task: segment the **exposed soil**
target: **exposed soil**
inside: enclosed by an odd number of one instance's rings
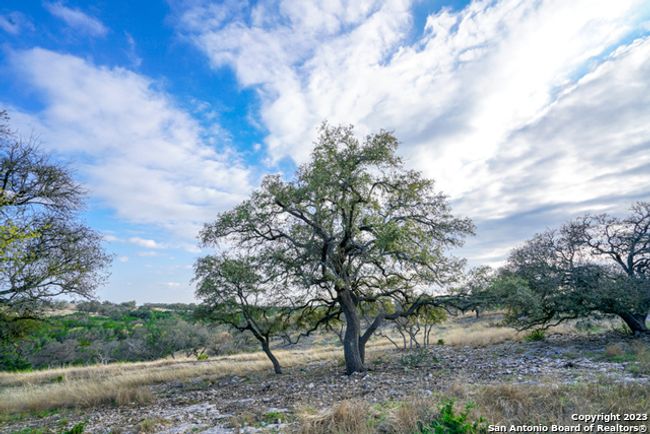
[[[153,424],[155,432],[176,433],[188,432],[219,433],[235,432],[232,425],[247,422],[253,426],[243,432],[256,432],[263,425],[284,431],[281,425],[273,425],[274,420],[306,406],[321,410],[342,399],[359,398],[374,402],[429,394],[446,389],[455,383],[485,384],[496,383],[534,383],[550,380],[563,383],[596,381],[605,377],[618,382],[643,382],[650,385],[650,377],[631,374],[626,368],[627,363],[604,362],[604,350],[608,344],[631,342],[627,338],[612,334],[589,336],[554,335],[541,342],[510,342],[477,348],[469,347],[433,346],[421,355],[393,350],[371,356],[369,364],[371,370],[365,375],[344,376],[342,366],[335,360],[286,369],[286,374],[259,373],[243,376],[227,376],[219,378],[197,378],[189,382],[174,382],[153,386],[154,402],[147,405],[99,408],[67,411],[40,419],[26,419],[3,428],[1,432],[12,432],[28,427],[60,427],[64,417],[72,424],[79,421],[87,421],[86,432],[138,432]]]

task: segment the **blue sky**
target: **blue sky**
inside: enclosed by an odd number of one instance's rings
[[[402,142],[400,152],[409,167],[423,171],[448,195],[457,213],[473,218],[479,231],[459,253],[474,263],[500,264],[511,247],[539,231],[584,212],[624,212],[631,202],[650,198],[650,3],[639,0],[472,1],[345,0],[304,2],[273,0],[255,2],[183,0],[137,2],[121,0],[75,1],[41,1],[5,0],[0,6],[0,106],[9,110],[13,126],[23,136],[37,135],[43,148],[71,166],[88,191],[88,205],[82,217],[105,236],[106,249],[115,255],[110,281],[97,292],[102,299],[171,302],[192,300],[191,265],[200,253],[195,238],[200,225],[245,198],[266,173],[290,173],[309,156],[317,126],[323,121],[354,124],[360,135],[383,128],[393,130]]]

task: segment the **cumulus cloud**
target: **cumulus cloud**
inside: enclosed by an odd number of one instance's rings
[[[43,138],[43,146],[69,157],[73,156],[88,185],[89,190],[126,221],[162,227],[182,240],[193,240],[201,224],[215,217],[216,213],[240,201],[250,190],[249,171],[231,151],[204,143],[201,126],[187,113],[176,106],[171,97],[156,88],[157,84],[148,78],[125,69],[101,67],[77,57],[37,48],[13,53],[10,61],[13,68],[32,89],[38,90],[45,108],[31,115],[11,113],[23,130],[32,129]],[[149,247],[149,240],[137,240],[144,247]]]
[[[59,1],[54,3],[45,3],[44,6],[48,11],[49,13],[63,21],[70,27],[75,30],[89,35],[99,37],[104,36],[108,33],[108,29],[100,20],[85,13],[78,9],[67,7]]]
[[[174,2],[178,31],[203,51],[214,67],[232,67],[242,86],[256,88],[261,102],[260,119],[269,133],[265,141],[272,160],[291,158],[300,163],[308,158],[317,125],[323,120],[355,124],[361,134],[381,128],[394,130],[403,143],[401,150],[409,165],[436,179],[440,188],[451,195],[457,210],[474,218],[491,238],[487,243],[482,233],[467,249],[476,258],[503,258],[504,245],[527,237],[544,226],[588,210],[611,209],[635,198],[647,198],[650,173],[645,155],[650,155],[648,47],[647,26],[650,13],[647,3],[640,0],[524,1],[520,0],[474,1],[461,10],[442,9],[429,15],[423,28],[414,28],[413,4],[407,0],[301,3],[295,1],[261,1],[249,6],[225,2],[217,6],[200,1]]]

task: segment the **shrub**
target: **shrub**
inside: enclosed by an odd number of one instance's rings
[[[429,359],[436,360],[431,356],[430,356],[427,350],[423,348],[418,348],[401,356],[400,361],[401,365],[407,368],[414,368],[422,365]]]
[[[85,422],[79,422],[69,429],[62,432],[62,434],[83,434],[85,431]]]
[[[530,342],[541,341],[545,339],[545,334],[544,330],[540,329],[536,329],[527,334],[524,338],[527,342]]]
[[[487,427],[483,417],[473,422],[469,422],[469,413],[473,407],[471,403],[467,404],[463,412],[456,414],[454,410],[454,402],[450,400],[443,403],[440,408],[440,412],[437,418],[425,425],[420,425],[419,432],[422,434],[467,434],[482,433],[487,431]]]

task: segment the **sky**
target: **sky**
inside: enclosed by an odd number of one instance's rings
[[[297,166],[307,161],[321,122],[353,124],[359,136],[382,129],[392,130],[401,142],[399,153],[407,165],[436,180],[436,187],[447,194],[456,214],[473,218],[478,232],[456,254],[467,258],[470,264],[500,265],[512,247],[541,231],[586,212],[623,214],[633,201],[650,199],[650,3],[646,0],[511,0],[489,1],[391,0],[257,1],[151,0],[143,3],[126,0],[65,1],[5,0],[0,4],[0,107],[9,110],[12,126],[23,138],[38,138],[42,149],[68,166],[87,191],[87,205],[79,217],[104,236],[106,250],[114,256],[110,280],[96,292],[102,300],[148,302],[193,302],[192,265],[197,257],[210,251],[198,249],[197,234],[202,225],[246,198],[266,174],[280,173],[289,179]]]

